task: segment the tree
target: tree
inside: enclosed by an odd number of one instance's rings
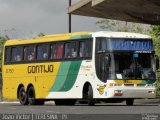
[[[45,34],[41,32],[36,36],[41,37],[45,36]]]
[[[44,36],[45,36],[45,34],[41,32],[40,33],[33,36],[32,39],[40,38]]]
[[[114,20],[104,19],[97,21],[96,23],[101,29],[106,30],[113,31],[128,32],[143,33],[148,34],[150,29],[149,24],[148,26],[146,25],[141,24],[137,23],[126,22]]]
[[[153,40],[153,44],[155,49],[156,55],[158,55],[159,59],[160,57],[160,26],[156,26],[154,25],[150,27],[152,28],[151,29],[150,34]],[[157,93],[156,93],[159,97],[160,95],[160,78],[159,80],[160,76],[160,72],[157,72],[157,78],[158,78],[157,82],[156,86],[157,84]]]
[[[151,26],[151,29],[150,34],[153,40],[153,46],[154,44],[156,54],[160,57],[160,26]]]

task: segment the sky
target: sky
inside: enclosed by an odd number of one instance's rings
[[[54,34],[63,33],[67,33],[68,31],[68,13],[67,15],[68,9],[68,0],[0,0],[0,35],[4,35],[5,34],[9,35],[9,37],[19,39],[30,38],[35,36],[39,33],[42,32],[47,35]],[[72,32],[83,31],[97,31],[102,30],[94,23],[99,20],[98,18],[86,17],[73,15],[72,18]],[[74,3],[78,1],[79,0],[72,0],[72,3]]]

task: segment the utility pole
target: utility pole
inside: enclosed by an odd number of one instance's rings
[[[68,25],[69,29],[69,33],[71,33],[71,13],[69,13],[69,25],[68,23],[69,27]],[[69,0],[69,8],[71,5],[71,0]]]

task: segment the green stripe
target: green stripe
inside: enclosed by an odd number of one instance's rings
[[[70,90],[73,86],[77,78],[78,73],[81,65],[82,61],[73,61],[70,66],[68,73],[67,78],[63,86],[60,91],[66,91]]]
[[[68,71],[70,67],[71,62],[62,62],[60,65],[60,67],[58,73],[56,77],[55,82],[51,89],[51,91],[58,91],[62,88],[65,81],[67,77],[66,73],[67,75],[68,73]]]
[[[70,90],[73,86],[77,78],[77,77],[81,64],[82,61],[73,61],[71,62],[62,62],[59,69],[58,74],[57,74],[55,82],[50,91],[52,92],[56,92],[60,91],[63,92],[61,91],[66,91]]]
[[[152,84],[156,82],[156,79],[152,80],[142,80],[142,83],[140,84]]]
[[[70,39],[87,39],[92,38],[92,35],[88,34],[89,35],[85,35],[75,36],[70,37]]]

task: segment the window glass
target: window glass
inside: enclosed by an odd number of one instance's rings
[[[17,46],[19,47],[13,47],[11,50],[11,61],[14,62],[21,61],[22,60],[21,47]]]
[[[74,42],[70,42],[72,43],[66,43],[65,46],[65,58],[73,58],[77,57],[76,43]]]
[[[27,46],[25,47],[24,48],[24,60],[27,61],[31,61],[35,60],[35,46]]]
[[[49,58],[53,59],[57,59],[57,48],[56,44],[52,44],[51,47],[51,57]]]
[[[79,51],[79,57],[91,57],[92,53],[92,45],[91,41],[84,41],[80,42],[79,48],[80,46]]]
[[[63,58],[63,44],[58,44],[57,46],[58,50],[57,57],[59,59]]]
[[[63,44],[61,43],[57,44],[52,44],[51,47],[51,54],[50,58],[53,59],[62,59],[63,57]]]
[[[48,48],[49,45],[38,45],[37,48],[37,60],[47,60],[48,59],[49,49],[48,51],[49,46]]]
[[[104,51],[108,50],[110,45],[108,43],[109,40],[106,40],[109,38],[102,38],[104,37],[100,38],[102,37],[95,39],[97,40],[96,45],[96,49],[99,53],[99,51]]]
[[[5,62],[9,62],[10,60],[10,54],[11,50],[10,52],[11,49],[10,48],[6,48],[5,51]]]

